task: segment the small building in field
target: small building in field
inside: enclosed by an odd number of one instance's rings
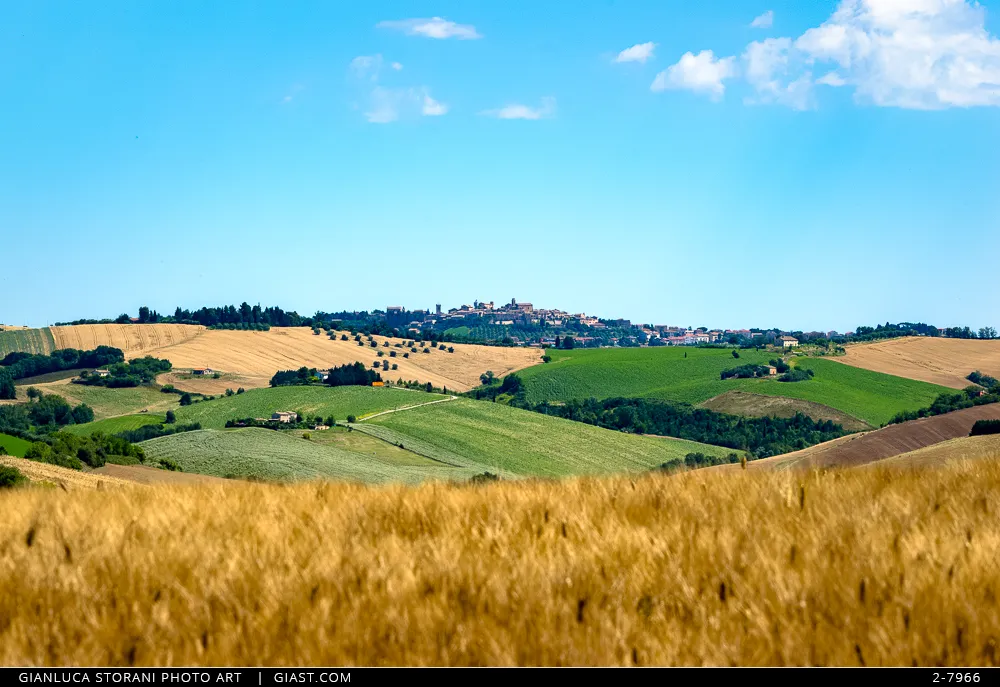
[[[313,427],[314,432],[315,431],[321,431],[330,429],[329,425],[323,424],[318,424]]]
[[[286,411],[278,411],[273,413],[271,419],[283,423],[293,423],[298,421],[298,416],[296,412]]]
[[[213,374],[215,372],[210,368],[192,368],[192,374],[197,376],[201,376]]]
[[[106,369],[98,369],[93,371],[93,374],[99,377],[106,377],[110,376],[110,371]]]
[[[986,396],[988,392],[987,391],[986,389],[980,389],[975,392],[975,396],[981,397]]]
[[[329,376],[329,370],[317,370],[316,375],[320,381],[324,382],[328,380]]]
[[[774,366],[771,365],[767,366],[767,373],[769,376],[773,376],[777,374],[777,368]]]
[[[789,348],[794,347],[799,345],[799,341],[795,337],[789,336],[781,336],[776,340],[781,344],[783,348]]]
[[[384,386],[384,382],[380,381],[376,381],[372,382],[372,387],[382,387]]]

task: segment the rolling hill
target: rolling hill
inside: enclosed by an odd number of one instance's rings
[[[50,328],[32,329],[16,328],[0,329],[0,359],[12,352],[24,352],[36,354],[49,354],[57,347]]]
[[[141,443],[147,455],[154,462],[164,458],[175,461],[187,473],[198,473],[220,477],[231,477],[283,481],[323,478],[372,483],[399,482],[416,482],[432,479],[468,479],[475,471],[442,464],[413,455],[409,463],[345,449],[330,443],[314,442],[288,432],[257,428],[231,430],[205,430],[172,435]]]
[[[270,416],[275,411],[294,411],[311,416],[318,415],[325,417],[331,415],[339,422],[343,422],[349,414],[359,418],[379,412],[448,398],[439,394],[388,387],[379,388],[356,386],[329,387],[313,386],[289,386],[283,387],[250,390],[242,394],[199,402],[175,410],[178,423],[200,422],[204,429],[223,429],[227,420]]]
[[[684,440],[632,435],[488,402],[459,399],[451,402],[428,405],[401,412],[384,414],[353,425],[357,429],[443,462],[512,477],[547,477],[647,470],[696,452],[723,457],[733,450]]]
[[[971,340],[930,337],[905,337],[901,338],[846,346],[846,354],[832,359],[843,364],[959,389],[969,385],[966,376],[975,369],[1000,379],[1000,340]]]
[[[874,463],[929,447],[937,446],[954,439],[967,438],[974,423],[981,419],[1000,419],[1000,404],[990,404],[960,410],[944,414],[887,426],[877,430],[843,437],[796,452],[749,462],[748,467],[755,469],[823,469],[839,467],[853,467]],[[732,469],[729,464],[708,469]]]
[[[792,358],[792,365],[815,371],[815,378],[804,382],[785,383],[770,379],[720,379],[721,370],[745,364],[764,364],[777,354],[750,350],[740,351],[740,359],[734,359],[728,349],[660,347],[650,348],[551,350],[552,362],[523,370],[518,374],[526,383],[528,401],[565,401],[573,399],[623,397],[642,397],[697,404],[734,390],[766,396],[776,396],[821,404],[871,425],[881,425],[900,411],[928,406],[938,394],[952,391],[947,388],[843,365],[821,358]]]
[[[129,359],[149,355],[169,359],[177,370],[206,366],[227,374],[230,387],[258,388],[266,387],[271,376],[280,369],[293,369],[303,366],[323,368],[361,361],[368,365],[376,359],[398,365],[398,370],[384,372],[392,379],[414,380],[456,390],[468,390],[479,383],[479,375],[490,369],[499,376],[541,362],[538,349],[453,344],[454,352],[441,351],[435,348],[414,353],[400,346],[405,340],[376,336],[378,350],[354,341],[330,340],[324,332],[317,336],[307,327],[285,328],[274,327],[267,331],[212,330],[196,325],[157,324],[110,325],[79,325],[50,328],[56,348],[91,349],[102,344],[121,348]],[[178,388],[213,394],[223,390],[215,379],[181,381],[171,378]],[[384,358],[377,357],[377,351],[383,352]]]

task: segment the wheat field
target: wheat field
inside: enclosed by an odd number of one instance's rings
[[[31,486],[0,494],[0,664],[34,665],[997,665],[1000,661],[1000,530],[1000,460],[951,461],[932,469],[867,468],[820,473],[695,471],[687,474],[500,483],[487,486],[368,487],[316,482],[285,486],[259,484],[62,491]]]

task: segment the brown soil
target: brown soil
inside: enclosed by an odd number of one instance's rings
[[[749,462],[747,467],[755,469],[784,469],[847,467],[859,466],[890,458],[962,437],[967,437],[973,424],[979,419],[1000,419],[1000,404],[989,404],[956,411],[941,415],[888,426],[878,430],[846,436],[796,452]],[[740,469],[740,465],[724,465],[709,469]]]

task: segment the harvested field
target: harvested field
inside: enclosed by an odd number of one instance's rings
[[[984,435],[969,437],[961,437],[889,458],[882,463],[888,466],[913,467],[928,467],[940,465],[948,461],[963,460],[1000,459],[1000,435]]]
[[[126,325],[122,324],[102,324],[100,325],[78,325],[54,327],[50,328],[55,339],[56,349],[73,348],[83,350],[91,350],[100,345],[112,346],[121,349],[128,359],[145,356],[151,351],[192,339],[207,329],[197,325],[159,324]]]
[[[156,382],[162,385],[170,384],[179,390],[208,395],[217,395],[224,394],[227,389],[236,390],[241,387],[246,389],[259,387],[259,378],[253,378],[231,373],[222,373],[217,380],[210,375],[206,376],[195,376],[183,371],[172,371],[158,376]]]
[[[231,480],[206,475],[172,471],[141,465],[117,465],[109,463],[102,467],[95,470],[90,474],[97,474],[127,482],[148,485],[182,485],[205,484],[232,484]]]
[[[46,482],[64,487],[68,489],[98,489],[112,487],[122,487],[133,486],[133,482],[121,479],[115,476],[98,474],[96,471],[84,472],[10,456],[0,456],[0,464],[17,468],[23,475],[33,482]]]
[[[846,346],[847,355],[830,358],[839,362],[856,367],[960,389],[970,384],[966,377],[970,372],[977,370],[1000,379],[1000,340],[971,340],[930,337],[905,337],[896,339]]]
[[[395,346],[405,340],[377,336],[378,349],[359,345],[352,339],[345,341],[329,339],[325,333],[317,336],[308,327],[274,328],[267,332],[223,330],[214,330],[192,325],[79,325],[53,328],[58,347],[92,348],[101,344],[121,347],[129,358],[151,355],[170,360],[175,368],[209,367],[235,377],[222,390],[235,384],[248,389],[266,387],[271,376],[280,369],[295,369],[302,366],[322,368],[361,361],[367,366],[376,360],[398,365],[398,370],[381,372],[388,379],[416,380],[459,391],[467,390],[479,384],[479,375],[491,369],[498,377],[540,362],[541,352],[536,349],[453,344],[454,354],[433,348],[426,354]],[[186,381],[175,386],[200,390]],[[197,383],[213,383],[200,379]]]
[[[864,421],[825,405],[804,400],[775,396],[769,396],[734,390],[710,399],[700,404],[701,407],[718,412],[747,417],[769,417],[788,418],[793,417],[798,412],[818,421],[829,420],[844,427],[847,431],[861,431],[873,428]]]
[[[1000,403],[968,408],[945,414],[887,426],[878,430],[843,437],[799,451],[750,462],[748,466],[757,469],[803,469],[859,466],[889,458],[961,437],[967,437],[974,423],[981,419],[1000,419]],[[730,464],[708,469],[733,469]]]
[[[49,354],[56,348],[50,328],[33,329],[23,328],[5,328],[0,330],[0,359],[11,352],[22,352],[36,354]]]
[[[287,486],[239,483],[62,493],[59,489],[12,489],[0,494],[0,664],[27,666],[423,666],[427,665],[996,666],[1000,625],[1000,539],[995,522],[1000,506],[1000,461],[953,462],[931,469],[867,469],[805,474],[698,470],[675,476],[656,474],[494,484],[369,487],[317,482]]]

